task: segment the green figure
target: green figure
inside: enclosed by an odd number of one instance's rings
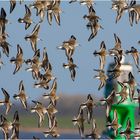
[[[133,101],[130,100],[129,93],[127,97],[127,98],[124,102],[117,104],[121,99],[121,98],[119,95],[116,99],[117,102],[111,106],[109,117],[109,120],[111,123],[114,118],[114,110],[118,111],[117,112],[118,118],[118,122],[121,126],[122,127],[118,129],[118,133],[115,137],[113,129],[111,129],[107,131],[107,136],[108,134],[111,138],[116,139],[125,139],[125,137],[120,135],[120,131],[125,130],[127,125],[127,121],[129,117],[131,124],[131,130],[134,131],[135,127],[135,108],[139,105]],[[105,97],[107,97],[111,92],[114,87],[115,89],[115,91],[120,92],[122,88],[117,82],[118,79],[119,82],[120,81],[128,81],[128,73],[131,72],[132,72],[132,66],[128,64],[122,64],[124,69],[124,72],[122,72],[123,74],[118,78],[117,78],[117,80],[111,80],[111,81],[108,80],[106,85],[105,92]],[[129,92],[129,85],[128,87],[127,86]],[[112,67],[112,65],[108,66],[111,67]],[[133,135],[130,137],[133,138]],[[126,69],[124,68],[127,67]]]

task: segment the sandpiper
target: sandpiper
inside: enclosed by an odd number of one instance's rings
[[[48,135],[52,135],[51,136],[56,138],[60,136],[60,134],[58,132],[57,127],[58,129],[58,125],[55,115],[52,119],[52,124],[53,124],[51,128],[47,131],[43,132],[45,137],[46,137],[47,139]]]
[[[30,41],[32,49],[34,52],[37,51],[37,41],[41,39],[38,38],[39,28],[40,30],[40,24],[36,24],[31,34],[30,35],[26,35],[25,38],[25,40]]]
[[[71,74],[71,79],[74,81],[75,80],[76,72],[75,68],[78,68],[76,64],[73,63],[73,61],[72,57],[68,60],[68,64],[63,63],[63,67],[66,69],[70,69],[69,70]]]
[[[39,75],[39,80],[41,81],[38,84],[41,85],[41,82],[45,87],[44,88],[47,87],[47,83],[49,83],[51,80],[54,80],[56,78],[53,76],[53,74],[52,74],[52,67],[50,62],[47,64],[47,68],[45,69],[45,73],[42,74],[42,73]],[[44,84],[46,83],[46,86]],[[48,88],[50,88],[48,87]],[[44,84],[43,83],[44,83]]]
[[[56,78],[55,78],[52,84],[52,86],[50,90],[49,94],[45,94],[43,95],[44,99],[45,99],[49,98],[54,106],[56,105],[56,101],[60,98],[57,96],[56,97],[57,83]]]
[[[19,139],[19,125],[20,127],[19,118],[18,112],[17,110],[14,114],[12,125],[13,127],[12,128],[12,132],[11,139]]]
[[[94,24],[92,23],[99,21],[97,20],[102,19],[100,17],[96,16],[96,13],[92,5],[91,7],[90,5],[89,10],[89,14],[88,15],[84,15],[83,18],[88,20],[89,21],[88,24]]]
[[[78,45],[76,37],[73,35],[71,35],[70,39],[66,41],[63,41],[62,45],[59,46],[58,49],[65,50],[65,53],[67,57],[67,59],[70,59],[72,56],[75,50],[75,49]]]
[[[127,9],[128,9],[129,15],[129,17],[130,25],[133,26],[133,21],[135,17],[135,21],[137,25],[140,18],[140,5],[138,4],[136,4],[136,0],[132,0],[130,4]]]
[[[97,125],[94,119],[92,117],[92,129],[90,134],[86,135],[86,139],[87,138],[100,139],[101,137],[98,132],[97,129]]]
[[[27,110],[27,98],[29,97],[26,96],[25,89],[23,84],[23,80],[21,80],[19,84],[19,89],[18,94],[14,94],[13,98],[17,100],[18,98],[22,104],[23,108]]]
[[[3,34],[5,31],[5,27],[8,22],[8,19],[6,19],[7,14],[6,13],[4,9],[5,8],[1,8],[0,21],[0,29],[2,32]]]
[[[47,110],[48,120],[49,124],[49,128],[50,128],[54,125],[53,124],[52,120],[55,115],[58,111],[52,103],[51,100],[50,102],[46,110]]]
[[[37,50],[36,50],[32,59],[27,59],[25,62],[25,63],[30,65],[30,67],[25,69],[27,70],[25,71],[31,71],[32,73],[33,80],[34,79],[36,79],[34,78],[39,79],[40,75],[40,73],[41,63],[39,59],[40,57],[40,49],[39,49]]]
[[[7,115],[11,108],[12,104],[10,100],[10,96],[7,91],[3,88],[1,88],[2,91],[5,97],[4,101],[0,101],[0,105],[5,105],[6,106],[6,110],[5,114]]]
[[[110,94],[109,94],[107,98],[104,98],[100,100],[103,104],[105,101],[106,105],[106,117],[108,118],[109,117],[110,109],[111,105],[114,104],[114,100],[116,95],[115,90],[113,89]]]
[[[32,101],[35,105],[35,106],[31,108],[31,112],[34,113],[32,112],[36,112],[39,117],[38,123],[38,127],[41,127],[43,120],[44,122],[45,115],[47,112],[46,106],[45,108],[41,102],[32,100]]]
[[[100,50],[98,51],[94,50],[96,51],[93,53],[96,57],[97,56],[99,55],[100,61],[100,69],[103,70],[105,65],[107,52],[106,50],[106,46],[103,40],[100,45]]]
[[[130,72],[128,75],[128,81],[124,81],[125,84],[126,82],[129,86],[129,95],[132,102],[135,92],[135,88],[137,84],[135,79],[132,73]]]
[[[93,99],[90,94],[88,94],[87,99],[87,101],[81,104],[80,107],[82,109],[86,108],[87,110],[87,115],[88,117],[87,120],[89,124],[92,118],[93,110],[93,106],[94,108],[96,104],[94,103]]]
[[[127,10],[128,4],[126,0],[113,0],[112,7],[112,9],[117,11],[116,23],[120,20],[125,10]]]
[[[60,2],[62,1],[58,0],[54,2],[56,3],[54,4],[52,4],[48,6],[47,11],[47,16],[48,22],[51,26],[52,22],[52,16],[54,15],[56,21],[59,26],[60,24],[60,15],[62,11],[60,7]]]
[[[91,30],[91,34],[88,39],[88,41],[92,41],[90,40],[93,39],[97,34],[100,29],[104,29],[103,28],[99,23],[97,19],[96,22],[95,22],[91,24],[92,23],[87,24],[87,28]]]
[[[14,57],[13,56],[10,60],[10,62],[16,65],[16,67],[13,73],[14,74],[16,74],[20,69],[21,68],[24,61],[23,58],[23,53],[22,49],[18,43],[17,48],[17,53],[16,58]]]
[[[27,30],[33,22],[32,21],[31,16],[31,12],[28,6],[26,5],[25,4],[25,9],[26,13],[23,18],[19,18],[18,21],[20,23],[25,23],[25,30]]]
[[[40,16],[40,21],[41,23],[44,19],[45,13],[45,11],[47,7],[46,6],[50,4],[47,4],[52,2],[50,1],[45,1],[35,0],[37,1],[33,2],[34,3],[29,5],[29,6],[31,9],[34,8],[38,11],[36,11],[36,16]]]
[[[106,126],[109,128],[111,128],[109,127],[113,128],[114,132],[114,135],[117,136],[118,134],[118,130],[121,126],[118,122],[118,115],[116,110],[114,110],[114,114],[112,122],[107,124]]]
[[[43,49],[43,58],[41,64],[41,66],[45,71],[48,66],[49,61],[46,47]]]
[[[11,46],[6,40],[6,39],[8,35],[4,30],[3,32],[1,28],[0,30],[0,47],[2,47],[3,52],[8,58],[9,54],[9,46]]]
[[[99,90],[104,87],[108,78],[109,77],[105,74],[104,70],[96,69],[93,70],[96,71],[100,74],[94,76],[94,78],[96,78],[100,80],[100,84],[98,88],[98,90]]]
[[[118,95],[122,98],[118,101],[117,105],[118,104],[123,103],[127,98],[128,94],[127,89],[129,88],[125,85],[126,84],[118,81],[117,82],[121,87],[121,91],[115,94]]]
[[[85,119],[84,118],[83,109],[79,108],[78,115],[76,118],[74,115],[74,119],[73,117],[72,121],[75,126],[77,124],[81,138],[82,138],[86,137],[84,135],[84,125]]]
[[[124,52],[121,46],[121,44],[122,44],[120,39],[114,32],[115,44],[114,48],[110,49],[109,50],[109,55],[112,56],[118,57],[118,60],[121,61],[122,60],[122,56],[124,56]]]
[[[2,115],[0,116],[1,120],[0,127],[3,133],[4,137],[5,140],[8,140],[9,138],[9,130],[13,129],[12,128],[12,123],[11,122],[7,120],[7,118]]]
[[[125,139],[130,139],[130,136],[133,134],[135,134],[135,132],[131,130],[131,122],[129,118],[128,117],[126,129],[125,130],[120,132],[120,134],[125,136],[127,138]]]
[[[112,80],[113,79],[117,79],[115,78],[119,77],[122,72],[121,68],[120,70],[121,64],[120,59],[118,57],[114,57],[115,63],[115,65],[113,69],[109,70],[108,69],[109,75],[111,75],[110,79]]]
[[[136,67],[139,68],[139,54],[138,50],[134,47],[132,46],[130,51],[128,50],[126,50],[126,54],[131,54],[134,60]]]

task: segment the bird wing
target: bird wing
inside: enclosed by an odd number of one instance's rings
[[[22,49],[18,43],[17,48],[17,57],[22,56],[23,56],[23,52]]]
[[[1,88],[2,91],[5,97],[5,101],[9,101],[10,97],[10,96],[7,91],[3,88]]]
[[[37,24],[36,24],[32,32],[32,36],[33,35],[37,36],[39,32],[40,27],[40,23],[39,23]]]
[[[60,16],[59,12],[57,12],[53,13],[53,14],[58,25],[60,25]]]
[[[52,13],[47,12],[47,19],[49,24],[51,25],[52,23]]]
[[[25,17],[30,17],[31,16],[31,12],[28,6],[25,4],[25,10],[26,12]]]
[[[10,12],[11,14],[14,9],[16,5],[16,0],[10,0]]]

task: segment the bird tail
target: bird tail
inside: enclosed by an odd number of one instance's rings
[[[70,67],[66,64],[64,63],[63,63],[63,67],[66,69]]]
[[[100,53],[95,50],[93,54],[96,56]]]
[[[102,99],[100,100],[101,104],[105,104],[106,100],[107,99]]]
[[[4,105],[4,101],[0,101],[0,106]]]
[[[32,60],[31,59],[27,59],[25,62],[27,65],[32,63]]]
[[[14,94],[13,98],[16,99],[17,99],[18,95],[16,94]]]
[[[11,63],[15,64],[16,58],[14,57],[13,56],[10,60]]]
[[[49,94],[45,94],[43,95],[44,99],[48,99],[50,95]]]
[[[72,121],[74,125],[74,127],[77,123],[77,118],[74,116],[72,120]]]
[[[27,68],[24,70],[28,71],[32,71],[32,68]]]
[[[47,138],[50,134],[50,132],[46,131],[45,133],[44,131],[44,136]]]

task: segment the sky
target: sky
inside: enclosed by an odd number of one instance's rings
[[[140,38],[140,24],[134,24],[133,27],[130,26],[128,17],[128,13],[125,13],[121,19],[117,24],[115,22],[116,12],[111,9],[111,1],[96,1],[94,7],[97,15],[101,18],[100,23],[104,29],[99,31],[96,37],[89,42],[88,43],[88,38],[90,35],[90,31],[86,27],[87,21],[83,19],[83,15],[88,14],[88,10],[86,6],[82,6],[77,2],[70,4],[66,1],[61,1],[61,8],[63,12],[61,14],[61,24],[59,27],[56,23],[54,17],[53,19],[52,26],[49,26],[46,15],[44,20],[41,24],[41,27],[39,33],[39,37],[44,41],[38,41],[37,48],[40,49],[42,56],[43,48],[46,47],[49,59],[52,65],[53,70],[53,74],[57,77],[57,82],[58,86],[57,93],[60,94],[70,95],[83,94],[91,94],[98,97],[102,97],[104,92],[104,88],[98,91],[99,81],[93,78],[96,73],[93,69],[99,69],[99,58],[93,56],[93,52],[99,49],[101,41],[105,41],[107,49],[114,48],[114,32],[118,36],[122,42],[122,46],[124,49],[128,49],[132,46],[136,47],[140,52],[140,47],[137,43]],[[9,35],[9,38],[7,40],[11,45],[9,59],[2,53],[2,59],[5,65],[1,68],[0,73],[0,88],[5,88],[9,93],[12,96],[18,92],[18,86],[20,81],[23,80],[23,81],[27,95],[33,99],[35,99],[41,96],[45,93],[50,92],[44,89],[37,89],[33,87],[35,80],[33,80],[31,72],[24,71],[28,66],[24,64],[23,65],[19,72],[14,75],[12,74],[16,66],[12,64],[9,61],[11,57],[16,56],[17,52],[17,43],[23,48],[24,59],[32,58],[34,52],[32,51],[30,43],[23,38],[27,35],[31,33],[35,25],[39,22],[39,17],[35,16],[36,10],[32,8],[32,18],[34,22],[26,31],[23,24],[18,23],[18,18],[24,17],[25,11],[25,4],[29,5],[32,2],[25,1],[20,5],[18,1],[16,7],[10,15],[10,5],[9,1],[0,1],[0,8],[4,8],[6,11],[8,19],[10,23],[6,25],[6,31]],[[76,77],[74,83],[71,79],[69,70],[64,69],[62,65],[63,63],[67,63],[65,52],[56,48],[63,43],[62,42],[69,39],[71,35],[75,35],[80,46],[77,47],[73,56],[74,62],[79,67],[76,71]],[[133,65],[134,71],[134,77],[135,75],[138,83],[140,74],[138,74],[132,58],[128,56],[125,60]],[[106,69],[109,63],[113,61],[113,57],[107,57]],[[1,95],[3,93],[0,91]]]

